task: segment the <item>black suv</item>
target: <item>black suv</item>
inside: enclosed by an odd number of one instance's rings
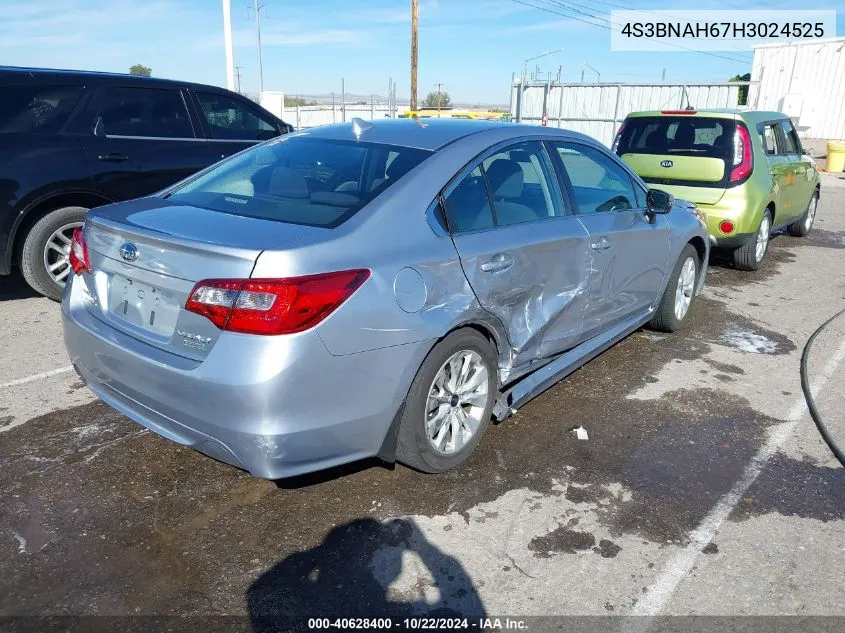
[[[149,195],[251,145],[293,130],[290,126],[243,96],[211,86],[136,76],[88,72],[0,67],[0,270],[0,275],[7,275],[18,264],[27,282],[38,292],[59,300],[69,270],[68,250],[73,229],[81,224],[88,209],[108,203]]]

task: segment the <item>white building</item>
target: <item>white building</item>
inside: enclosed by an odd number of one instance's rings
[[[801,136],[806,138],[831,139],[845,139],[845,37],[786,44],[767,44],[755,48],[751,80],[757,84],[751,84],[747,103],[753,109],[782,111],[792,118]]]

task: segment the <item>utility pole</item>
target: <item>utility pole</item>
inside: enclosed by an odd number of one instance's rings
[[[410,110],[414,112],[417,108],[417,77],[418,55],[418,16],[419,0],[411,0],[411,77],[410,81],[411,85],[410,89],[411,93],[410,98]]]
[[[265,8],[265,4],[259,4],[259,0],[253,0],[253,7],[251,7],[255,14],[256,27],[257,45],[258,69],[259,104],[261,99],[261,95],[263,91],[263,68],[262,63],[261,40],[260,11]]]
[[[234,66],[236,82],[236,86],[237,86],[236,90],[240,95],[241,91],[241,72],[242,66],[237,65]]]
[[[438,83],[436,84],[437,90],[437,94],[436,92],[438,118],[440,117],[441,101],[441,91],[442,83]]]

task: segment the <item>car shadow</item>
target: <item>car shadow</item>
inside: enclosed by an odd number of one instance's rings
[[[0,301],[31,298],[36,298],[41,295],[29,286],[20,274],[16,272],[8,276],[0,276]]]
[[[397,627],[404,618],[415,617],[477,618],[486,616],[483,604],[471,580],[458,560],[442,552],[428,540],[413,520],[403,518],[384,522],[368,517],[359,518],[333,528],[320,544],[310,549],[292,554],[261,575],[248,590],[246,598],[253,631],[259,633],[304,629],[308,618],[368,618],[389,617]]]
[[[386,462],[377,458],[373,457],[305,474],[274,480],[273,483],[279,488],[285,490],[296,490],[322,484],[374,468],[380,468],[391,470],[395,469],[395,464]]]

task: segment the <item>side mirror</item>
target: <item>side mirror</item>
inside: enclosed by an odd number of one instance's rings
[[[647,193],[647,209],[649,213],[656,214],[664,214],[669,213],[675,203],[674,195],[658,189],[649,189]]]

